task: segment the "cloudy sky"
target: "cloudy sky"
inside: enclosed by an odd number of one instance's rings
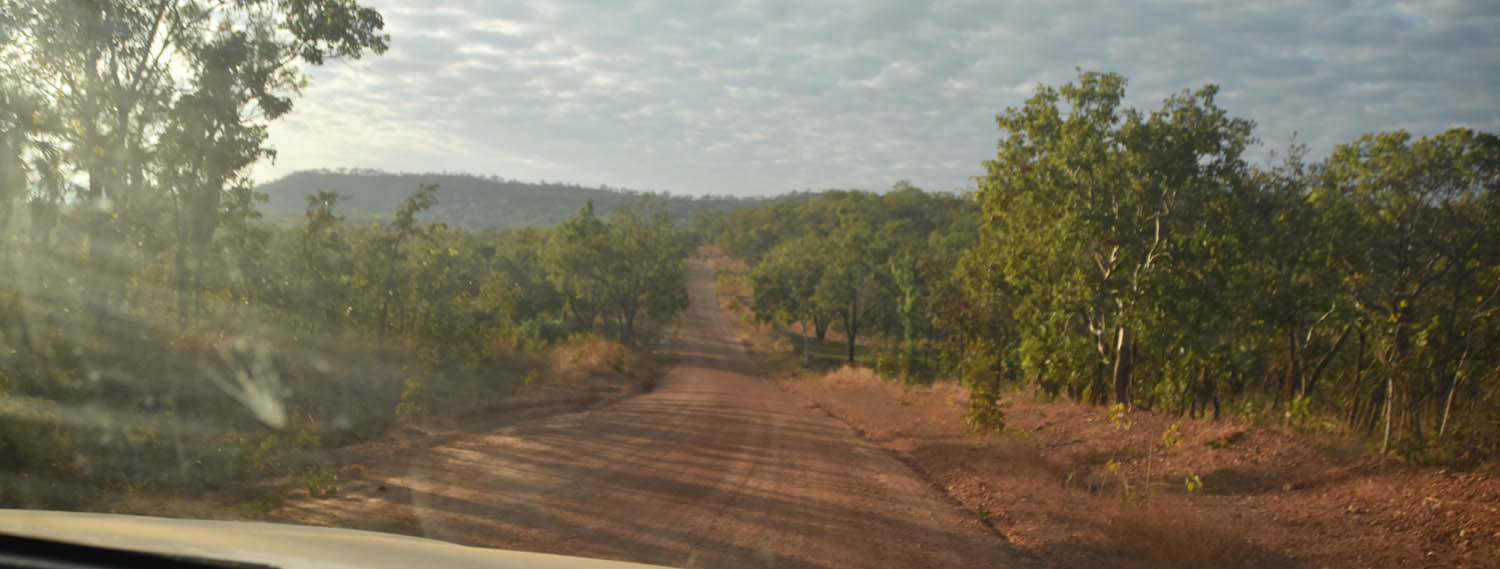
[[[1221,103],[1234,114],[1256,120],[1264,148],[1284,146],[1294,132],[1319,155],[1363,132],[1400,129],[1428,135],[1455,125],[1500,132],[1500,3],[1492,0],[1397,3],[1347,1],[1085,2],[856,0],[844,2],[749,0],[718,5],[696,0],[537,2],[366,0],[384,14],[393,45],[386,55],[317,69],[296,110],[271,128],[279,160],[255,170],[262,181],[307,168],[363,167],[397,171],[447,171],[695,194],[766,195],[797,189],[851,188],[882,189],[901,178],[930,189],[968,188],[998,140],[994,114],[1025,99],[1039,83],[1058,85],[1075,78],[1074,68],[1120,72],[1128,78],[1128,105],[1154,109],[1171,92],[1212,82],[1222,86]]]

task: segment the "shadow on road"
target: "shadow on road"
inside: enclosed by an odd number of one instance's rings
[[[697,264],[691,270],[692,306],[676,336],[676,364],[654,391],[608,407],[475,433],[350,469],[340,498],[290,502],[281,515],[295,521],[415,534],[464,544],[625,560],[677,566],[822,568],[845,567],[999,566],[1017,559],[1015,550],[938,496],[897,462],[855,436],[844,426],[758,376],[759,366],[744,354],[713,298],[713,278]]]

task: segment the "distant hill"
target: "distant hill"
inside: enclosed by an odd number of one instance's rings
[[[544,228],[554,225],[577,211],[588,200],[593,200],[596,212],[602,216],[618,206],[632,203],[645,193],[605,187],[594,188],[552,183],[530,183],[507,179],[460,174],[427,174],[389,173],[380,171],[340,169],[300,171],[259,186],[258,190],[269,195],[269,202],[260,207],[269,221],[288,224],[301,222],[308,196],[322,190],[334,191],[342,196],[336,210],[351,221],[392,216],[398,203],[424,183],[439,184],[438,205],[421,215],[422,220],[475,229],[506,229],[526,226]],[[670,210],[677,219],[686,222],[699,210],[721,211],[756,205],[765,201],[760,198],[665,196]]]

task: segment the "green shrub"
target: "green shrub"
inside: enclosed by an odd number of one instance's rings
[[[566,328],[560,321],[552,319],[530,319],[516,327],[513,340],[517,347],[530,351],[539,351],[563,341],[567,336]]]
[[[1304,395],[1296,395],[1289,403],[1283,417],[1288,425],[1294,427],[1301,427],[1305,426],[1312,415],[1312,399]]]
[[[0,467],[9,470],[38,470],[46,472],[57,473],[70,469],[74,462],[75,444],[73,433],[63,424],[55,403],[44,399],[27,397],[17,397],[0,394]]]
[[[422,422],[426,413],[426,406],[423,400],[426,381],[422,378],[414,376],[407,379],[399,401],[395,409],[395,413],[398,420],[405,423],[413,424]]]
[[[1128,407],[1123,403],[1116,403],[1108,408],[1109,421],[1120,431],[1129,431],[1133,423],[1128,420]]]
[[[964,423],[972,432],[979,432],[991,430],[999,432],[1004,430],[1006,424],[1004,412],[999,406],[998,395],[993,389],[982,389],[983,383],[971,388],[968,413],[964,416]]]
[[[1174,423],[1162,434],[1161,438],[1164,449],[1170,449],[1182,446],[1183,439],[1179,425]]]
[[[321,442],[319,435],[314,429],[305,425],[293,425],[272,433],[256,443],[249,452],[244,455],[245,464],[240,475],[246,478],[257,476],[278,476],[287,474],[293,470],[298,459],[311,450],[317,449]]]
[[[337,472],[327,467],[310,465],[304,469],[300,477],[302,484],[307,491],[309,496],[316,499],[330,498],[337,494],[338,490],[337,486],[338,476]]]
[[[902,374],[901,364],[899,353],[887,351],[877,354],[875,369],[877,375],[883,379],[890,380],[901,380]]]
[[[627,374],[626,355],[626,349],[622,346],[617,344],[611,346],[605,355],[605,364],[608,369],[617,373]]]
[[[522,393],[530,393],[540,388],[544,381],[543,377],[540,370],[532,370],[526,373],[523,383],[517,392]]]

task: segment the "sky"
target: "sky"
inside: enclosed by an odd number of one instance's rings
[[[392,48],[385,54],[316,68],[294,111],[270,127],[276,162],[257,166],[253,176],[264,182],[302,169],[351,167],[413,172],[457,172],[687,194],[763,195],[832,188],[882,190],[901,179],[931,190],[971,188],[1000,137],[993,117],[1028,98],[1039,84],[1060,85],[1076,79],[1076,69],[1119,72],[1128,79],[1126,105],[1155,110],[1169,94],[1210,83],[1221,86],[1219,103],[1233,115],[1255,120],[1260,144],[1249,157],[1258,163],[1296,137],[1317,157],[1363,133],[1401,129],[1427,136],[1457,125],[1496,133],[1500,126],[1500,2],[1444,0],[1410,3],[1339,1],[1150,2],[912,0],[755,0],[721,3],[692,0],[513,2],[429,0],[364,0],[383,13]]]

